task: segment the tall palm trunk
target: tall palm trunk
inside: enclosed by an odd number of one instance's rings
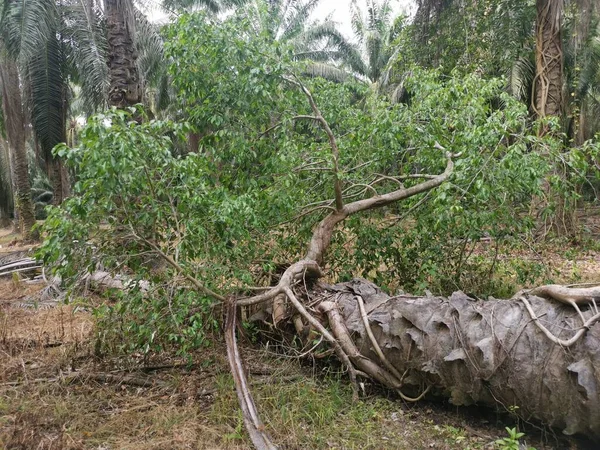
[[[4,137],[0,135],[0,227],[4,228],[10,226],[10,216],[14,209],[13,202],[12,179],[10,171],[10,161],[9,157],[8,146],[4,139]]]
[[[22,235],[24,240],[37,239],[36,234],[32,232],[32,228],[35,223],[34,209],[31,197],[31,191],[28,173],[28,167],[25,143],[25,117],[21,97],[18,70],[15,62],[5,58],[0,65],[0,83],[2,87],[2,104],[6,131],[8,139],[10,157],[14,189],[14,202],[17,218],[18,216],[17,226]]]
[[[571,39],[571,45],[575,52],[577,60],[577,64],[581,64],[581,58],[584,57],[586,45],[590,44],[589,40],[590,36],[598,36],[598,32],[594,31],[592,26],[595,9],[600,7],[596,0],[576,0],[574,11],[574,27]],[[589,99],[587,93],[589,86],[586,88],[582,88],[582,77],[580,74],[579,85],[576,91],[576,95],[572,100],[571,109],[570,113],[572,122],[569,137],[574,139],[575,145],[581,145],[588,139],[593,138],[596,130],[589,128],[587,122],[590,113],[587,103]],[[589,69],[584,60],[581,69],[586,73]],[[590,77],[589,81],[585,80],[584,83],[592,81],[594,77]],[[590,64],[591,68],[595,64]]]
[[[105,0],[105,10],[108,33],[108,45],[109,55],[108,60],[110,81],[109,96],[109,105],[122,108],[142,102],[142,90],[136,62],[137,54],[134,41],[135,25],[133,6],[130,0]]]
[[[561,37],[561,22],[563,10],[563,0],[536,0],[537,11],[536,30],[536,73],[534,85],[535,93],[535,102],[534,109],[539,118],[550,116],[560,116],[563,108],[563,59]]]

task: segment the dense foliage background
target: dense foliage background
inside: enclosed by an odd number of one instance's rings
[[[211,295],[242,295],[272,282],[280,271],[303,254],[315,224],[333,209],[334,179],[339,178],[346,199],[366,198],[416,183],[445,170],[444,149],[456,155],[453,177],[439,188],[368,215],[352,216],[338,231],[325,262],[329,282],[363,275],[390,290],[449,293],[458,288],[483,295],[510,296],[516,287],[549,277],[542,264],[499,258],[511,250],[555,234],[581,238],[574,212],[586,202],[597,203],[598,68],[600,63],[598,12],[584,1],[567,3],[560,18],[564,47],[564,104],[561,116],[539,114],[534,94],[541,69],[536,66],[536,2],[493,0],[477,2],[419,2],[414,17],[394,17],[389,2],[352,3],[353,42],[340,33],[331,20],[312,21],[310,14],[317,2],[203,2],[205,12],[188,2],[168,2],[178,13],[172,23],[158,28],[132,5],[114,17],[109,6],[37,0],[26,6],[3,2],[2,58],[18,63],[23,89],[23,108],[34,132],[29,138],[30,181],[53,191],[57,202],[56,176],[73,191],[61,205],[50,207],[41,234],[46,237],[40,253],[76,295],[86,273],[99,269],[128,276],[134,288],[123,299],[98,311],[106,333],[125,333],[124,347],[149,350],[174,345],[182,352],[205,343],[208,334],[217,324]],[[56,61],[62,70],[43,80],[33,68],[41,67],[33,49],[58,38]],[[318,122],[303,89],[309,90],[337,140],[339,159]],[[41,106],[38,87],[46,82],[61,87],[63,102]],[[115,70],[114,48],[127,49],[139,75]],[[47,134],[58,135],[53,127],[62,127],[62,141],[49,156]],[[128,18],[121,34],[111,35],[117,25],[103,26],[121,15]],[[199,281],[207,291],[186,289],[185,276]],[[5,215],[12,206],[9,194],[3,194]],[[43,27],[33,28],[35,14],[43,16]],[[93,27],[85,25],[92,18],[102,19]],[[117,86],[128,87],[119,98]],[[119,85],[119,73],[129,74]]]

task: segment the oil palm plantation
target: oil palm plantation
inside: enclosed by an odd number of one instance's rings
[[[145,19],[134,7],[132,0],[29,0],[25,2],[13,0],[0,0],[0,32],[9,56],[17,62],[21,80],[22,96],[26,105],[26,121],[31,124],[38,155],[53,186],[55,203],[60,203],[69,190],[68,176],[59,158],[52,155],[52,150],[56,144],[66,141],[66,130],[74,84],[78,86],[80,110],[88,115],[109,105],[120,107],[128,106],[142,101],[145,67],[138,68],[137,56],[138,52],[137,43],[150,41],[147,36],[136,40],[136,19]],[[156,42],[157,29],[141,26],[142,33],[153,33]],[[145,62],[153,59],[146,54],[157,50],[152,46],[146,53]],[[161,65],[154,60],[154,66]]]
[[[58,3],[53,0],[35,0],[23,2],[3,0],[0,18],[0,27],[9,57],[17,62],[21,80],[21,88],[26,108],[25,120],[31,124],[37,148],[53,186],[55,203],[60,203],[69,190],[69,184],[67,174],[59,158],[51,154],[54,145],[65,141],[66,121],[70,98],[69,83],[73,80],[80,84],[90,110],[101,104],[106,88],[106,68],[103,35],[100,29],[99,11],[94,1],[70,0]]]

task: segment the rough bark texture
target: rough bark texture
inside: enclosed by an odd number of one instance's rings
[[[562,94],[563,88],[563,61],[561,35],[561,21],[563,9],[563,0],[536,0],[537,11],[536,30],[536,76],[534,81],[535,97],[535,109],[537,116],[541,118],[552,115],[560,116],[563,104]]]
[[[142,90],[137,65],[137,54],[134,43],[135,24],[133,14],[133,6],[130,0],[105,0],[105,9],[108,33],[110,86],[109,91],[109,105],[121,108],[134,105],[142,101]]]
[[[35,221],[33,202],[32,203],[25,143],[25,118],[21,96],[18,70],[16,64],[8,59],[4,59],[0,65],[0,83],[2,87],[2,104],[8,141],[14,192],[13,191],[16,214],[18,218],[17,227],[26,241],[36,237],[31,231]]]
[[[68,172],[60,158],[53,156],[51,160],[47,162],[47,171],[53,190],[53,196],[52,203],[55,205],[60,205],[66,197],[67,198],[70,194],[70,184]]]
[[[10,171],[10,158],[8,149],[8,145],[3,136],[0,135],[0,171],[3,171],[0,174],[0,227],[4,228],[10,226],[11,222],[10,218],[14,208],[13,202],[12,181]]]
[[[518,413],[526,420],[536,420],[548,426],[560,428],[567,434],[580,433],[600,440],[600,324],[592,325],[578,342],[567,348],[557,345],[549,340],[533,322],[523,303],[517,299],[477,301],[458,291],[448,298],[438,297],[388,296],[373,284],[362,279],[338,285],[325,287],[318,295],[329,303],[333,303],[362,358],[383,366],[368,336],[360,314],[357,296],[361,296],[364,301],[370,327],[384,355],[398,373],[402,374],[404,389],[420,391],[430,385],[432,394],[446,396],[456,405],[480,404],[507,408],[518,406]],[[573,308],[554,301],[533,296],[528,299],[546,327],[556,335],[565,339],[571,337],[579,327],[579,316]],[[383,383],[394,389],[399,388],[393,383]]]

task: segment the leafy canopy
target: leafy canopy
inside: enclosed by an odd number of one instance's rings
[[[346,199],[358,199],[398,188],[388,175],[404,175],[405,186],[420,182],[419,175],[441,173],[446,162],[435,142],[460,155],[451,182],[432,192],[367,218],[353,217],[338,235],[327,259],[333,279],[366,274],[385,284],[396,277],[404,287],[423,287],[434,271],[442,272],[458,241],[476,239],[486,232],[498,239],[528,227],[527,217],[516,213],[538,190],[545,163],[530,149],[536,138],[528,133],[527,110],[503,91],[501,80],[486,81],[474,75],[463,78],[442,76],[439,72],[415,69],[406,86],[411,102],[393,105],[360,83],[335,84],[319,78],[302,79],[303,64],[294,60],[293,49],[264,35],[254,35],[247,19],[234,15],[220,23],[200,15],[184,15],[167,32],[166,53],[173,63],[170,69],[178,104],[189,123],[147,120],[139,125],[128,112],[114,110],[89,120],[77,148],[58,147],[58,155],[66,157],[78,176],[73,197],[50,211],[42,253],[67,283],[79,280],[82,274],[100,267],[132,277],[131,292],[115,305],[105,307],[103,329],[106,336],[122,334],[130,347],[152,351],[174,344],[182,352],[206,343],[213,325],[211,300],[205,293],[184,288],[185,281],[157,256],[158,251],[170,256],[189,276],[222,295],[247,294],[251,286],[268,284],[268,274],[301,256],[312,228],[330,209],[333,202],[332,154],[327,137],[309,116],[313,113],[297,83],[309,89],[338,140],[340,175]],[[201,135],[199,151],[182,156],[176,150],[191,128]],[[449,284],[437,284],[436,290],[446,290]],[[135,280],[149,281],[148,290]]]

